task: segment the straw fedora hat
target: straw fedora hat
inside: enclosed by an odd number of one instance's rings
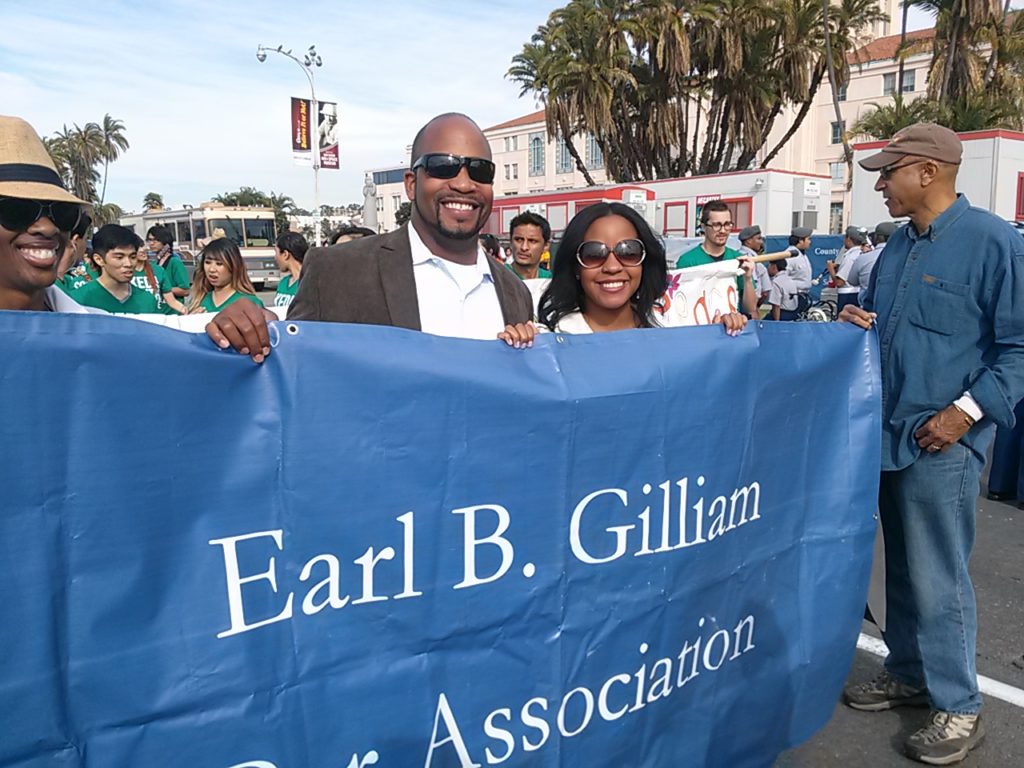
[[[20,118],[0,115],[0,197],[12,197],[26,199],[87,204],[66,190],[53,162],[43,143],[32,127]]]

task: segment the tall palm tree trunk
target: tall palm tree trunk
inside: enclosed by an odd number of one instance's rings
[[[825,48],[830,86],[831,85],[833,106],[836,119],[840,127],[845,161],[848,169],[847,178],[852,181],[853,164],[852,166],[853,155],[846,132],[838,95],[835,65],[833,54],[829,16],[830,4],[829,0],[822,0],[823,10],[823,25]]]
[[[909,6],[907,0],[903,0],[902,5],[902,17],[899,50],[899,54],[898,75],[897,80],[899,94],[903,93],[904,72],[905,66],[904,48],[906,41]]]

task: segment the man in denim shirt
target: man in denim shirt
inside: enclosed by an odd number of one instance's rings
[[[929,724],[906,739],[907,756],[925,763],[943,765],[961,761],[983,736],[975,664],[977,616],[968,563],[975,539],[976,498],[993,424],[1013,426],[1013,407],[1024,395],[1024,311],[1014,312],[1014,297],[1024,296],[1024,239],[993,214],[973,207],[954,187],[963,149],[955,133],[934,124],[918,124],[898,132],[881,152],[860,162],[863,168],[881,174],[874,189],[882,193],[891,216],[911,219],[892,236],[875,267],[861,308],[846,306],[839,319],[868,329],[876,325],[880,342],[883,420],[882,465],[879,506],[886,546],[887,627],[884,636],[890,652],[883,673],[871,683],[846,687],[845,702],[856,709],[875,711],[908,704],[931,704]]]

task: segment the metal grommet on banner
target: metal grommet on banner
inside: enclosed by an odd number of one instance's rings
[[[279,330],[276,323],[271,323],[267,325],[269,341],[271,348],[276,348],[280,340]]]
[[[556,335],[556,342],[560,344],[564,343],[565,340],[563,335]]]
[[[286,331],[288,334],[293,336],[298,335],[299,331],[299,327],[293,323],[289,323],[286,327]]]

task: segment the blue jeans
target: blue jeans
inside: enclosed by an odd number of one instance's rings
[[[990,469],[988,487],[990,492],[1015,495],[1018,500],[1024,501],[1024,401],[1020,401],[1015,408],[1016,425],[1013,429],[997,428]]]
[[[977,620],[975,596],[967,566],[975,540],[976,504],[984,458],[959,442],[943,453],[923,453],[912,465],[900,471],[882,472],[879,505],[885,540],[886,572],[887,628],[883,636],[890,650],[885,666],[892,676],[910,685],[927,688],[933,709],[960,714],[974,714],[982,707],[977,685],[975,659]]]

